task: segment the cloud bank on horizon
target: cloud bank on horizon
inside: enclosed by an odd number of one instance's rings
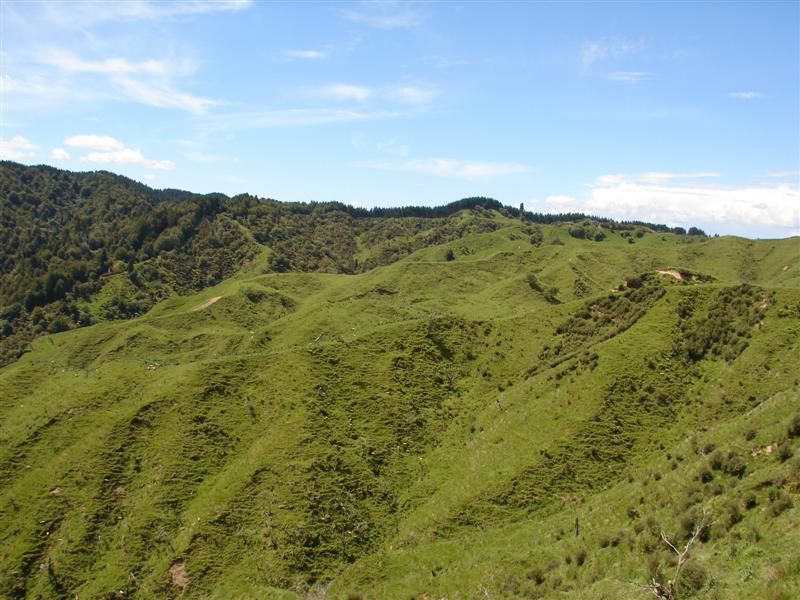
[[[107,169],[160,186],[231,193],[244,191],[285,200],[334,200],[361,205],[443,204],[465,196],[485,195],[540,211],[590,213],[614,218],[700,226],[712,233],[781,237],[800,234],[800,4],[777,2],[675,5],[589,3],[581,5],[578,19],[573,6],[534,4],[466,4],[345,2],[298,5],[232,0],[188,1],[124,0],[117,2],[5,2],[0,5],[0,158],[31,164],[45,163],[75,170]]]

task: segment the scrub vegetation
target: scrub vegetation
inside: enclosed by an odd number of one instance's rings
[[[530,215],[486,199],[471,199],[436,209],[360,210],[338,205],[290,205],[248,197],[198,196],[176,191],[156,191],[108,173],[75,173],[4,163],[0,169],[4,367],[0,368],[0,596],[11,598],[647,598],[659,590],[673,598],[793,598],[800,595],[800,240],[749,240],[568,215]]]

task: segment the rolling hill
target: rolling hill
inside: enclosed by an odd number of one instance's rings
[[[674,577],[676,556],[660,535],[682,548],[702,526],[678,581],[675,598],[793,598],[800,594],[800,379],[800,239],[761,240],[686,234],[668,228],[566,216],[523,215],[484,198],[438,208],[367,214],[338,205],[289,205],[247,197],[196,196],[176,191],[157,192],[110,174],[77,174],[2,164],[4,348],[9,350],[0,378],[0,595],[11,598],[643,598],[654,594],[642,586]],[[45,229],[61,219],[64,231],[49,238]]]

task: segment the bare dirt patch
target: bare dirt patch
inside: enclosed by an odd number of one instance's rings
[[[220,300],[223,296],[217,296],[210,298],[192,309],[194,311],[202,310],[210,306]]]
[[[171,578],[172,584],[182,589],[183,589],[188,585],[189,581],[188,574],[186,570],[185,562],[181,559],[179,559],[170,566],[169,571]]]
[[[680,281],[684,281],[683,275],[680,271],[673,269],[663,269],[655,271],[660,274],[669,276],[674,278]]]

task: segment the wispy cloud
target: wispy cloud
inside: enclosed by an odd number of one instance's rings
[[[381,86],[369,86],[339,82],[319,86],[310,90],[312,95],[346,101],[353,101],[361,103],[371,100],[419,106],[428,103],[438,95],[438,90],[431,85],[423,83],[409,83]]]
[[[614,81],[637,82],[650,79],[650,74],[645,72],[633,71],[615,71],[607,74],[607,79]]]
[[[699,185],[690,181],[677,184],[670,182],[687,174],[667,174],[671,177],[651,179],[613,175],[599,177],[590,188],[589,197],[581,199],[569,196],[550,196],[546,202],[548,210],[554,212],[582,212],[602,215],[624,220],[641,220],[685,225],[700,223],[729,223],[750,226],[757,225],[787,227],[796,227],[798,223],[798,208],[800,204],[800,192],[797,187],[788,185],[729,187],[718,185]],[[688,174],[692,177],[716,177],[714,172]]]
[[[420,104],[425,103],[431,100],[437,95],[437,91],[433,87],[426,85],[418,85],[408,84],[389,88],[387,96],[394,100],[411,104]]]
[[[104,164],[125,165],[138,165],[147,169],[162,170],[174,170],[174,163],[169,160],[156,160],[145,157],[140,150],[126,147],[122,142],[110,136],[90,134],[81,134],[66,138],[63,143],[67,146],[92,150],[86,154],[80,157],[80,161]]]
[[[168,2],[145,0],[128,0],[113,2],[98,0],[78,2],[51,0],[41,4],[49,20],[62,27],[80,27],[106,21],[127,20],[151,20],[219,12],[236,12],[246,9],[252,5],[252,0],[177,0]]]
[[[69,153],[65,149],[61,148],[53,148],[50,153],[50,159],[58,161],[63,160],[67,160],[71,158]]]
[[[325,108],[306,108],[280,109],[263,108],[222,114],[209,115],[202,121],[202,128],[208,132],[221,131],[230,131],[240,129],[304,127],[390,118],[401,116],[399,112],[383,111],[352,110]]]
[[[123,58],[115,57],[98,60],[90,60],[82,58],[64,50],[53,48],[42,51],[38,62],[53,66],[65,71],[116,75],[131,74],[145,74],[159,76],[168,76],[180,72],[188,72],[192,68],[186,63],[179,64],[168,61],[152,59],[138,62],[132,62]]]
[[[343,100],[353,100],[362,102],[369,98],[374,93],[372,89],[364,86],[342,83],[336,83],[323,86],[317,90],[317,93],[322,96]]]
[[[519,163],[507,163],[472,161],[444,158],[420,158],[400,161],[380,161],[363,163],[362,166],[372,169],[403,172],[407,172],[446,177],[468,179],[490,178],[521,174],[529,171],[529,167]]]
[[[739,99],[750,100],[757,99],[763,97],[762,93],[757,91],[749,90],[743,91],[737,91],[727,94],[731,97]]]
[[[783,171],[770,171],[766,173],[766,176],[772,178],[796,178],[800,177],[800,171],[796,170],[785,170]]]
[[[706,178],[713,178],[720,177],[721,173],[717,171],[703,171],[683,173],[671,172],[658,172],[654,171],[637,174],[611,174],[600,176],[593,182],[593,186],[611,186],[620,184],[625,182],[648,183],[660,183],[672,180],[692,180]]]
[[[52,94],[53,90],[52,83],[49,85],[43,77],[29,76],[22,78],[15,78],[3,73],[0,77],[0,88],[4,95],[10,94],[29,95],[37,95]]]
[[[34,157],[39,147],[24,137],[20,136],[15,136],[10,139],[0,138],[0,160],[8,160],[19,161]]]
[[[153,107],[177,109],[197,114],[202,114],[210,107],[222,103],[217,100],[199,97],[174,89],[169,84],[163,85],[130,78],[119,78],[115,81],[118,90],[127,98]]]
[[[580,52],[580,60],[583,66],[588,68],[597,63],[605,61],[619,59],[631,54],[639,50],[643,47],[643,40],[637,39],[608,38],[606,39],[594,40],[585,42],[581,47]]]
[[[141,61],[131,61],[121,57],[111,57],[99,59],[87,59],[61,49],[51,48],[40,52],[38,59],[39,63],[55,69],[61,76],[74,77],[66,89],[61,90],[62,102],[85,98],[85,82],[78,77],[95,77],[90,86],[95,98],[128,100],[154,107],[176,109],[198,114],[204,113],[211,106],[221,103],[216,100],[196,96],[176,88],[175,79],[191,73],[195,66],[189,61],[173,61],[153,59]],[[34,92],[47,97],[48,89],[41,88],[25,90],[29,94]]]
[[[328,54],[325,52],[317,50],[288,50],[283,53],[290,58],[297,58],[311,60],[318,60],[327,58]]]
[[[422,25],[425,19],[425,15],[407,4],[369,2],[371,3],[362,3],[359,9],[347,9],[342,11],[342,16],[350,21],[381,29],[413,28]]]

